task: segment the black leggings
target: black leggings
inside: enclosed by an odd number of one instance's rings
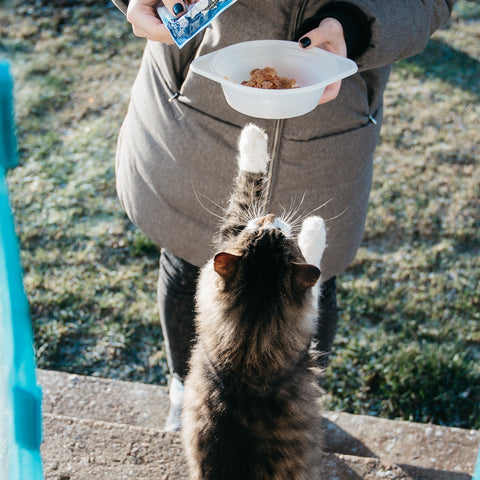
[[[195,294],[199,268],[170,253],[162,248],[160,259],[159,279],[157,296],[161,323],[165,344],[168,365],[171,374],[174,374],[183,380],[186,376],[190,354],[195,338],[194,318],[195,312]],[[319,358],[319,364],[324,367],[328,364],[328,357],[337,328],[336,278],[333,277],[322,284],[322,294],[319,301],[320,309],[317,334],[315,338],[316,345],[314,349],[323,354]]]

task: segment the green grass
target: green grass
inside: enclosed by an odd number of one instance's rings
[[[326,374],[331,388],[327,401],[328,407],[356,413],[368,413],[388,417],[466,427],[480,427],[480,264],[479,207],[480,203],[479,134],[480,61],[478,48],[472,48],[471,39],[478,36],[480,12],[477,2],[460,2],[450,24],[436,34],[422,54],[400,62],[395,66],[386,96],[385,118],[381,143],[376,152],[375,177],[364,243],[352,267],[341,279],[339,296],[343,314],[332,362]]]
[[[375,159],[375,177],[364,242],[352,267],[339,279],[340,326],[327,376],[326,408],[469,428],[480,428],[480,269],[479,200],[480,196],[479,137],[480,62],[479,53],[480,9],[477,1],[459,1],[451,22],[434,36],[424,53],[395,65],[385,99],[385,121]],[[17,3],[16,8],[0,8],[0,55],[11,59],[16,87],[16,105],[21,165],[8,175],[21,245],[26,287],[33,321],[39,367],[143,382],[166,383],[166,363],[155,301],[159,249],[127,220],[115,196],[114,153],[119,126],[126,111],[129,93],[140,62],[144,41],[135,38],[121,14],[106,3],[65,1],[63,7],[42,1]]]

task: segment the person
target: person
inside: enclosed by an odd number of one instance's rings
[[[362,238],[372,182],[373,154],[378,142],[383,112],[383,96],[393,62],[423,51],[432,33],[448,20],[455,2],[451,0],[414,0],[410,2],[383,2],[372,0],[333,1],[325,0],[238,0],[181,49],[175,47],[168,31],[156,15],[157,0],[131,0],[128,5],[120,0],[111,0],[124,12],[136,35],[147,39],[141,65],[131,93],[130,105],[119,134],[116,157],[117,192],[121,203],[132,222],[161,247],[158,295],[160,317],[171,378],[170,389],[171,404],[166,426],[167,431],[178,429],[182,394],[182,381],[187,374],[190,351],[194,337],[194,302],[195,284],[199,269],[213,253],[211,241],[217,228],[217,218],[208,211],[226,204],[236,170],[236,144],[241,128],[252,121],[268,132],[271,154],[268,189],[268,212],[277,214],[290,205],[306,214],[321,206],[318,212],[327,222],[327,245],[322,262],[320,311],[316,350],[327,353],[320,356],[322,366],[326,365],[337,327],[336,276],[343,272],[353,260]],[[233,110],[226,102],[219,85],[191,71],[188,64],[195,58],[234,43],[259,39],[297,40],[301,49],[319,47],[357,61],[358,73],[326,88],[318,108],[298,118],[274,120],[254,119]],[[164,0],[164,4],[172,14],[180,16],[187,10],[183,0]]]

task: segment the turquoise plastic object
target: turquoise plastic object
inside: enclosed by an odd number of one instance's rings
[[[43,480],[40,446],[42,437],[41,398],[41,391],[36,382],[33,340],[28,302],[24,290],[17,237],[15,233],[13,216],[10,207],[6,175],[7,169],[17,166],[17,144],[15,134],[13,114],[13,83],[7,62],[0,62],[0,480]]]
[[[474,473],[472,480],[480,480],[480,447],[478,453],[477,458],[476,465]]]

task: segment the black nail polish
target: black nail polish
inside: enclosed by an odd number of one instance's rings
[[[311,45],[311,41],[309,37],[302,37],[304,38],[300,39],[300,43],[303,48],[305,48]]]
[[[173,12],[175,16],[177,16],[184,11],[184,6],[180,3],[176,3],[173,7]]]

